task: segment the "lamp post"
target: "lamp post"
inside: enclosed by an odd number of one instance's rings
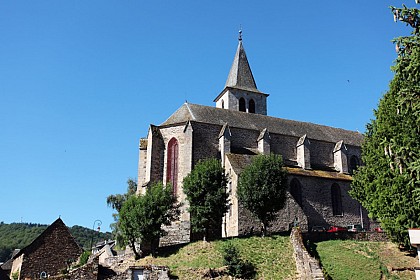
[[[93,242],[95,231],[94,233],[95,229],[95,224],[97,224],[97,226],[98,232],[99,232],[101,224],[102,224],[102,221],[100,220],[95,220],[92,227],[92,232],[93,230],[92,234],[91,243],[90,247],[93,254]]]

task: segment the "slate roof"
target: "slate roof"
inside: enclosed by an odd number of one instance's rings
[[[342,140],[347,145],[361,146],[363,138],[362,134],[358,132],[337,128],[305,122],[296,121],[272,117],[259,114],[254,114],[231,110],[194,104],[188,103],[184,103],[181,107],[168,118],[161,126],[166,126],[193,121],[218,125],[222,126],[227,123],[232,128],[240,128],[261,131],[266,128],[271,135],[272,133],[297,137],[301,137],[306,134],[309,139],[311,139],[336,143]]]
[[[42,244],[45,237],[53,232],[58,228],[64,228],[73,239],[76,244],[78,244],[77,243],[72,235],[70,231],[61,219],[62,218],[59,218],[55,221],[49,226],[32,242],[27,246],[20,250],[12,259],[15,259],[21,255],[31,251],[36,248],[41,244]],[[82,251],[81,247],[80,250]]]
[[[233,170],[236,174],[240,174],[244,168],[248,166],[252,161],[252,155],[236,154],[228,153],[230,154],[226,154],[226,156],[228,159],[230,163]]]
[[[324,178],[329,179],[334,179],[339,180],[350,181],[352,180],[352,176],[335,171],[315,170],[307,170],[297,167],[293,167],[287,166],[285,167],[289,174],[295,175]],[[225,154],[230,163],[233,170],[236,174],[240,174],[244,168],[248,166],[252,161],[253,155],[233,154]],[[287,165],[286,161],[284,165]]]
[[[5,263],[1,265],[1,269],[5,271],[10,271],[12,269],[12,265],[14,257],[19,253],[20,249],[14,249],[14,252],[13,250],[12,255],[10,259],[5,262]]]
[[[250,66],[248,62],[247,57],[245,51],[243,47],[242,41],[240,38],[237,49],[230,71],[226,82],[225,87],[229,87],[247,89],[253,91],[258,91]]]

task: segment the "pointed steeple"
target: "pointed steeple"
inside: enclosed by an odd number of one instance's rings
[[[267,115],[267,107],[266,100],[269,95],[258,90],[242,43],[242,32],[240,29],[239,34],[239,41],[237,49],[224,89],[214,100],[216,103],[216,107],[224,109]]]
[[[245,89],[258,92],[256,84],[250,67],[248,61],[242,42],[242,32],[240,29],[239,34],[239,41],[236,53],[228,76],[225,86],[226,87]]]

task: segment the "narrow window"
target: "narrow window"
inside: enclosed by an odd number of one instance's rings
[[[339,216],[343,215],[342,205],[341,190],[339,185],[334,183],[331,188],[332,207],[334,217],[335,216]]]
[[[350,168],[349,173],[353,175],[359,165],[359,161],[357,157],[357,156],[352,155],[354,156],[351,156],[350,161]]]
[[[253,99],[252,98],[249,102],[249,113],[255,113],[255,103]]]
[[[246,112],[246,106],[245,99],[241,97],[239,100],[239,111]]]
[[[225,109],[224,108],[224,100],[222,100],[221,103],[221,108]]]
[[[178,169],[178,141],[175,139],[177,138],[173,138],[169,141],[168,145],[167,154],[167,175],[166,182],[171,184],[172,186],[174,195],[178,194],[177,193],[177,189]]]
[[[302,188],[300,182],[295,178],[291,181],[290,186],[290,193],[301,208],[302,206]]]

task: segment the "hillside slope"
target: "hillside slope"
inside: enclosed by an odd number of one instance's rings
[[[136,265],[162,265],[169,266],[172,274],[182,279],[200,279],[207,272],[209,268],[215,269],[223,267],[223,256],[222,258],[223,246],[228,242],[230,242],[239,249],[241,258],[250,261],[255,267],[257,274],[257,279],[295,279],[296,273],[296,267],[291,244],[289,236],[274,235],[276,236],[262,238],[260,237],[238,238],[221,240],[210,242],[197,241],[184,246],[161,252],[158,258],[147,257],[136,262]]]

